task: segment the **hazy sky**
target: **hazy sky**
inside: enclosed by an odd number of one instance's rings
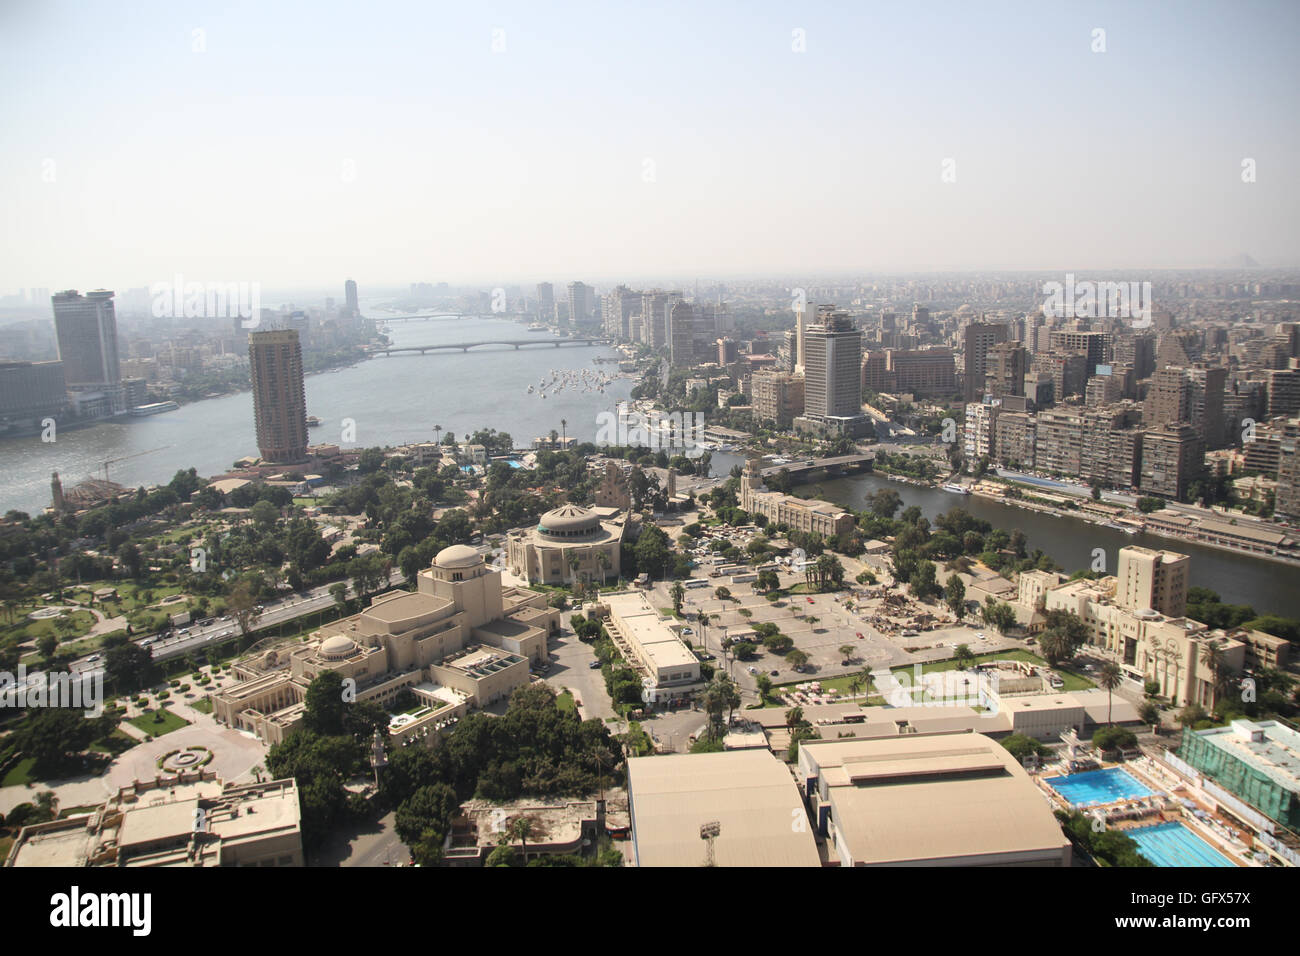
[[[257,281],[266,286],[359,283],[592,281],[638,274],[705,276],[956,269],[1085,269],[1215,265],[1245,251],[1267,266],[1300,264],[1300,64],[1295,51],[1300,3],[686,3],[620,4],[367,2],[130,3],[0,0],[0,293],[27,286],[128,289],[183,274],[188,281]],[[1256,183],[1242,183],[1244,158],[1256,160]],[[1093,53],[1094,28],[1105,29],[1105,52]],[[955,182],[943,182],[944,159],[954,160]],[[807,52],[792,50],[802,29]]]

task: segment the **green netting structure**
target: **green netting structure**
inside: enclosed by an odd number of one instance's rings
[[[1232,728],[1216,728],[1204,731],[1185,731],[1178,753],[1179,757],[1270,818],[1292,829],[1300,828],[1300,794],[1288,786],[1277,760],[1279,754],[1291,757],[1300,741],[1300,735],[1272,721],[1253,725],[1267,734],[1264,743],[1248,743],[1241,740]]]

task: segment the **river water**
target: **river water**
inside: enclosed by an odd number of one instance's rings
[[[566,345],[560,348],[536,347],[371,358],[347,368],[307,376],[305,383],[308,414],[320,418],[323,424],[308,431],[311,443],[341,442],[345,418],[355,422],[355,447],[391,445],[434,439],[435,424],[459,437],[487,427],[510,433],[516,446],[525,447],[553,429],[584,441],[596,439],[599,413],[628,398],[635,381],[618,378],[601,392],[570,386],[543,399],[526,391],[555,369],[617,372],[614,364],[594,364],[592,359],[617,355],[607,347]],[[102,477],[105,460],[125,458],[109,464],[108,478],[127,486],[167,482],[177,470],[195,467],[203,477],[224,472],[240,457],[257,454],[250,392],[191,403],[169,413],[60,431],[55,442],[43,443],[39,436],[0,439],[0,514],[13,508],[33,513],[50,504],[50,473],[58,471],[66,487],[91,476]],[[505,319],[465,318],[391,322],[389,336],[394,347],[497,339],[552,341],[554,336]]]
[[[800,495],[812,495],[861,511],[868,495],[883,487],[897,491],[906,506],[918,506],[928,520],[957,506],[1000,529],[1020,529],[1027,536],[1029,549],[1042,549],[1070,572],[1092,568],[1095,548],[1104,548],[1107,573],[1116,572],[1119,548],[1132,544],[1184,553],[1191,557],[1190,584],[1212,589],[1227,603],[1249,605],[1260,611],[1300,619],[1300,568],[1210,548],[1189,542],[1144,534],[1130,535],[1073,518],[1050,516],[971,495],[960,495],[934,488],[911,485],[873,473],[827,481],[799,488]]]

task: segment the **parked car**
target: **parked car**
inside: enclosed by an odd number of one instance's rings
[[[589,669],[599,669],[602,665],[599,660],[593,660],[589,665]]]

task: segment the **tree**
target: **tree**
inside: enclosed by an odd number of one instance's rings
[[[1218,692],[1224,682],[1225,656],[1222,648],[1216,641],[1208,641],[1201,647],[1200,662],[1209,673],[1211,689],[1210,708],[1214,707]]]
[[[142,570],[142,557],[137,545],[129,542],[121,546],[118,552],[118,559],[132,578],[139,578]]]
[[[303,723],[305,729],[327,736],[341,735],[344,731],[344,685],[342,676],[335,670],[325,670],[314,678],[306,690]]]
[[[459,801],[453,788],[444,783],[437,783],[420,787],[398,807],[395,816],[395,829],[401,840],[415,851],[418,861],[423,864],[431,857],[440,857],[442,845],[459,811]]]
[[[773,686],[770,677],[766,674],[760,674],[756,679],[756,686],[761,702],[766,702]]]
[[[235,619],[242,636],[247,636],[260,618],[261,613],[257,608],[256,598],[251,584],[246,580],[239,580],[227,595],[226,604],[227,609]]]
[[[969,669],[975,663],[975,656],[967,644],[963,643],[955,648],[954,659],[958,670],[964,671]]]
[[[1189,728],[1206,719],[1208,716],[1204,708],[1197,704],[1189,704],[1179,711],[1176,718],[1177,722],[1185,728]]]
[[[855,646],[850,644],[846,644],[839,646],[838,650],[844,660],[846,665],[852,657],[856,650]]]
[[[1001,741],[1001,745],[1018,760],[1022,762],[1029,756],[1047,756],[1051,750],[1035,739],[1022,733],[1017,733],[1009,736]]]
[[[674,613],[680,616],[683,601],[685,596],[685,589],[680,581],[675,581],[672,586],[669,593],[673,604]]]
[[[807,654],[796,648],[788,652],[785,656],[785,660],[796,672],[801,672],[808,662],[808,658]]]
[[[936,566],[928,560],[921,560],[917,564],[909,580],[909,586],[914,596],[922,600],[926,600],[938,591]]]
[[[956,573],[950,575],[946,582],[944,597],[945,602],[954,615],[960,620],[964,617],[965,607],[965,595],[966,591],[964,583]]]
[[[792,729],[800,724],[803,720],[803,711],[801,707],[796,706],[788,710],[785,715],[785,724],[787,728]]]
[[[1108,724],[1112,723],[1112,698],[1114,689],[1121,685],[1123,678],[1123,671],[1115,661],[1106,661],[1102,666],[1099,673],[1098,682],[1100,686],[1107,690],[1108,696]]]

